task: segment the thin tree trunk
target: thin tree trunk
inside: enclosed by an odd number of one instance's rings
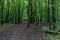
[[[32,6],[33,5],[32,2],[33,0],[31,2],[31,7],[30,13],[31,11],[30,18],[30,24],[33,24],[34,22],[34,14],[33,7],[35,6]]]
[[[3,8],[4,2],[1,0],[1,24],[3,27]]]
[[[28,29],[30,26],[30,15],[31,11],[30,13],[31,7],[31,1],[33,0],[28,0],[28,8],[27,12],[28,16],[28,25],[27,23],[28,27],[27,25]]]
[[[32,0],[29,0],[28,5],[28,27],[29,25],[34,23],[34,13],[32,4]]]
[[[38,26],[37,14],[36,10],[37,12],[36,5],[36,1],[34,2],[35,6],[35,15],[34,15],[36,19],[36,26]]]
[[[49,24],[50,20],[50,0],[48,0],[48,8],[47,19],[48,19],[47,21]]]
[[[50,15],[51,11],[50,13],[50,0],[48,0],[48,9],[47,18],[47,20],[48,18],[47,23],[49,23],[49,28],[51,31],[51,26]]]
[[[10,8],[9,10],[10,6],[10,2],[11,1],[7,0],[7,7],[8,11],[7,9],[8,12],[6,14],[6,23],[10,22],[9,21],[9,17],[10,11],[9,13]]]
[[[21,16],[20,11],[20,1],[18,0],[18,24],[21,23],[21,17],[20,14]]]
[[[55,7],[54,2],[55,4],[54,0],[51,0],[52,8],[52,20],[54,27],[53,25],[53,30],[55,30],[55,20],[56,22],[55,15],[55,10],[54,5]]]

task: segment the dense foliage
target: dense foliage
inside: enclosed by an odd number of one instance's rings
[[[18,24],[21,23],[25,21],[27,22],[28,21],[28,24],[30,23],[31,25],[32,23],[36,23],[36,26],[38,23],[40,23],[40,22],[46,22],[46,23],[50,23],[49,27],[50,26],[50,30],[51,30],[51,26],[53,26],[53,29],[55,29],[55,28],[59,28],[59,24],[60,24],[59,22],[60,21],[60,5],[59,4],[60,4],[60,1],[59,0],[0,0],[0,24],[3,25],[4,23]],[[28,26],[29,26],[29,25]]]

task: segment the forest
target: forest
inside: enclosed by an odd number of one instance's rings
[[[54,33],[56,32],[56,33],[59,33],[60,32],[60,0],[0,0],[0,30],[2,28],[2,26],[5,26],[5,25],[10,25],[10,24],[21,24],[21,23],[26,23],[27,22],[27,26],[29,28],[30,27],[30,24],[35,24],[36,27],[38,27],[38,23],[40,25],[41,24],[44,25],[44,27],[42,27],[43,30]],[[48,26],[46,26],[47,24]],[[4,27],[4,28],[6,28]],[[45,24],[45,25],[44,24]]]

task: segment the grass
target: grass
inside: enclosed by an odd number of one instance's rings
[[[60,22],[57,22],[56,25],[56,29],[54,30],[49,30],[49,27],[45,26],[43,28],[43,32],[44,32],[47,37],[48,35],[48,37],[44,39],[49,40],[60,40],[60,32],[57,30],[60,30]],[[46,31],[52,33],[54,34],[45,33]]]

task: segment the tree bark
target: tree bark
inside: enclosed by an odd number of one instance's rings
[[[55,2],[54,1],[56,0],[51,0],[52,8],[52,19],[53,25],[53,29],[54,31],[56,27],[55,26],[55,20],[56,22],[55,13],[55,6],[54,8],[55,4],[54,6]]]
[[[1,0],[1,26],[3,26],[3,9],[4,1]]]
[[[21,21],[21,17],[20,14],[21,16],[20,11],[20,1],[18,0],[18,24],[20,24],[22,20]]]
[[[10,11],[9,7],[10,9],[10,2],[11,1],[7,0],[7,8],[6,19],[6,23],[10,22],[9,21],[9,17]]]

